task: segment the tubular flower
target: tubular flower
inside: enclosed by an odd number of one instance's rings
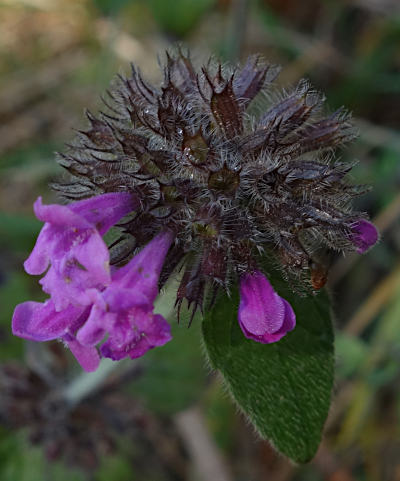
[[[134,196],[128,193],[109,193],[74,203],[67,206],[55,205],[43,205],[40,197],[35,203],[34,207],[36,216],[45,223],[40,233],[33,251],[24,264],[25,270],[31,274],[42,274],[48,269],[46,275],[39,281],[45,291],[52,297],[43,304],[29,301],[17,306],[13,315],[12,328],[15,335],[35,341],[45,341],[60,338],[67,344],[84,369],[89,371],[97,368],[99,357],[96,347],[86,348],[77,341],[74,334],[85,322],[89,313],[88,307],[91,303],[91,299],[87,292],[91,288],[104,289],[111,281],[108,249],[101,236],[124,216],[137,206]]]
[[[266,277],[259,270],[252,273],[247,273],[243,275],[240,281],[240,289],[239,324],[243,332],[246,337],[262,343],[271,343],[279,341],[289,331],[295,328],[296,320],[294,311],[288,302],[276,293]]]
[[[72,302],[86,305],[89,301],[85,292],[87,288],[92,287],[106,285],[110,282],[109,252],[102,238],[109,228],[138,206],[133,195],[127,193],[111,193],[101,195],[65,206],[59,205],[43,205],[40,196],[35,203],[34,210],[37,218],[45,223],[39,235],[35,246],[31,254],[24,264],[25,270],[30,274],[41,274],[48,270],[45,276],[39,281],[42,285],[45,292],[51,295],[56,311],[62,310]]]
[[[170,335],[164,319],[153,314],[153,303],[158,290],[179,267],[182,274],[176,300],[178,315],[185,299],[194,313],[213,302],[219,290],[227,290],[232,280],[239,279],[241,295],[239,322],[246,336],[260,342],[274,342],[294,327],[295,317],[290,305],[275,292],[260,269],[263,255],[272,259],[296,292],[305,294],[322,287],[326,278],[315,273],[315,253],[357,251],[361,253],[377,241],[377,230],[361,213],[352,211],[351,201],[364,190],[347,182],[347,176],[353,165],[333,159],[333,151],[355,137],[349,115],[342,109],[324,116],[324,97],[303,80],[291,91],[283,93],[272,103],[266,93],[279,72],[279,68],[265,63],[257,56],[251,56],[243,67],[227,67],[213,60],[197,71],[188,55],[180,50],[167,54],[162,85],[158,89],[146,82],[134,66],[128,78],[119,77],[105,100],[106,110],[97,117],[88,112],[89,128],[80,131],[58,160],[71,174],[70,181],[53,186],[68,200],[79,201],[68,206],[42,206],[39,200],[35,206],[38,217],[46,222],[33,252],[25,265],[27,273],[42,274],[51,262],[51,267],[41,282],[45,291],[51,294],[53,310],[60,312],[70,305],[87,307],[73,333],[79,345],[92,348],[108,334],[101,354],[116,359],[139,356],[149,348],[166,342]],[[101,192],[116,200],[106,217],[98,210],[95,219],[88,205],[103,196],[89,198]],[[107,228],[131,210],[133,214],[118,227],[120,234],[107,251],[101,236]],[[258,109],[248,109],[257,99],[261,102]],[[115,268],[112,274],[108,269],[108,258]],[[131,260],[134,249],[142,250]]]
[[[155,299],[158,293],[158,280],[164,260],[173,239],[172,232],[165,232],[160,234],[155,238],[125,266],[114,272],[111,284],[101,293],[92,289],[93,306],[88,319],[84,326],[78,331],[77,340],[84,345],[94,345],[101,341],[105,334],[108,333],[108,339],[101,347],[102,356],[117,360],[127,357],[135,358],[141,356],[148,350],[156,346],[161,346],[171,339],[169,323],[161,316],[153,313]]]
[[[65,342],[85,370],[90,371],[96,369],[100,358],[96,347],[108,333],[108,339],[101,347],[102,356],[117,360],[127,357],[135,358],[141,356],[148,350],[156,346],[161,346],[171,339],[170,326],[162,316],[153,313],[154,301],[158,293],[158,280],[163,262],[173,239],[172,232],[164,232],[155,238],[124,267],[115,270],[109,283],[97,288],[89,288],[84,291],[84,303],[76,301],[58,312],[52,299],[42,303],[28,301],[17,306],[14,313],[12,324],[14,334],[27,339],[38,341],[46,341],[59,338]]]

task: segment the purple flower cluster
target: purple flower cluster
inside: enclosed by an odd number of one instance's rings
[[[276,293],[261,268],[261,253],[274,259],[290,284],[299,291],[314,292],[326,283],[328,272],[316,257],[334,252],[365,252],[379,240],[376,227],[351,207],[351,200],[363,191],[346,180],[352,164],[332,159],[331,152],[355,137],[350,117],[342,108],[328,116],[323,113],[324,97],[303,80],[290,92],[285,92],[264,110],[248,107],[267,92],[280,70],[257,56],[251,56],[243,67],[231,67],[212,61],[198,70],[188,55],[179,48],[175,53],[167,54],[162,85],[158,88],[145,81],[134,66],[128,78],[120,77],[105,102],[107,110],[96,117],[88,112],[89,130],[80,130],[58,162],[72,174],[69,181],[55,186],[71,205],[43,205],[39,197],[34,207],[36,216],[45,223],[33,251],[25,263],[25,270],[32,275],[45,274],[39,282],[50,298],[44,303],[26,302],[16,307],[13,319],[13,334],[37,341],[60,339],[67,344],[84,368],[89,371],[96,369],[101,355],[115,360],[139,357],[151,348],[165,344],[171,339],[170,328],[165,319],[153,312],[158,289],[178,268],[182,274],[176,297],[177,317],[184,300],[192,310],[192,318],[197,310],[203,311],[208,301],[214,302],[219,291],[228,292],[231,280],[237,277],[240,289],[239,324],[246,337],[260,343],[277,342],[296,326],[296,316],[290,304]],[[126,215],[133,213],[120,226],[112,247],[112,262],[121,267],[110,266],[110,252],[102,236]],[[133,244],[139,253],[132,257]]]
[[[171,230],[165,229],[151,240],[147,245],[122,268],[110,268],[108,249],[102,236],[125,215],[138,208],[140,202],[132,193],[107,193],[65,206],[57,205],[43,205],[40,197],[34,204],[35,215],[45,224],[40,233],[33,251],[24,264],[25,270],[30,274],[46,274],[39,282],[50,298],[43,303],[29,301],[16,306],[12,322],[13,333],[23,338],[36,341],[63,340],[86,371],[94,371],[98,366],[101,355],[115,360],[140,357],[153,347],[163,345],[171,339],[170,326],[162,316],[154,313],[154,302],[158,294],[159,277],[166,257],[175,237]],[[238,314],[239,325],[247,338],[262,343],[272,343],[278,341],[296,326],[296,316],[290,304],[276,293],[264,274],[256,269],[243,273],[240,279],[240,302]],[[362,218],[352,226],[352,242],[361,254],[377,241],[378,236],[375,226]]]
[[[144,354],[148,349],[165,344],[171,339],[169,325],[163,317],[153,313],[153,304],[158,292],[157,285],[163,262],[173,239],[172,233],[168,231],[159,234],[122,268],[111,271],[109,263],[109,253],[102,236],[124,216],[138,207],[138,201],[133,195],[126,193],[108,193],[65,206],[57,205],[43,205],[39,197],[34,206],[36,216],[45,223],[32,252],[23,267],[30,274],[42,274],[47,272],[40,282],[44,290],[51,298],[42,303],[28,301],[17,306],[13,315],[12,328],[15,335],[35,341],[45,341],[59,338],[63,340],[86,371],[94,371],[98,366],[100,358],[97,346],[108,334],[107,340],[100,347],[101,355],[117,360],[127,357],[135,358]]]

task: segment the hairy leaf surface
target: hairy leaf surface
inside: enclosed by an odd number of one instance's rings
[[[329,410],[334,374],[334,359],[333,334],[328,297],[324,291],[313,297],[301,298],[292,293],[281,280],[269,278],[277,292],[291,303],[297,318],[296,328],[276,344],[261,344],[245,338],[238,324],[237,313],[239,298],[237,291],[233,292],[231,299],[223,295],[203,321],[203,333],[207,352],[213,367],[220,370],[234,398],[243,411],[247,415],[262,437],[268,439],[278,451],[296,462],[303,463],[309,461],[314,455],[320,442],[322,430]]]

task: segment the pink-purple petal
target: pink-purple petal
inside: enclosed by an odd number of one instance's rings
[[[128,264],[117,271],[113,275],[113,282],[119,286],[133,289],[140,284],[140,291],[145,295],[153,302],[157,295],[158,291],[158,280],[165,257],[173,240],[173,235],[169,230],[161,233],[157,236],[138,253]]]
[[[170,326],[162,316],[153,314],[153,302],[158,292],[158,280],[164,260],[174,236],[169,232],[163,232],[156,237],[135,256],[127,265],[113,273],[111,285],[104,290],[101,294],[103,305],[97,301],[96,312],[96,317],[108,334],[108,338],[101,348],[102,355],[115,360],[127,357],[135,358],[144,354],[147,350],[159,345],[163,345],[171,339]],[[85,334],[86,326],[80,330]],[[94,326],[96,321],[90,319]]]
[[[40,197],[34,202],[34,211],[37,218],[42,221],[57,227],[71,227],[81,229],[90,228],[91,224],[85,218],[74,212],[67,206],[55,204],[46,205],[42,204],[42,198]]]
[[[70,306],[63,311],[57,312],[52,301],[49,300],[44,303],[29,301],[23,303],[16,306],[12,320],[12,331],[14,335],[27,339],[37,341],[46,341],[56,339],[63,335],[73,326],[77,323],[84,312],[86,308],[80,307]]]
[[[288,302],[276,293],[266,277],[259,271],[243,275],[240,282],[240,302],[238,314],[238,320],[245,337],[261,343],[270,343],[277,342],[291,330],[295,327],[296,320],[294,311]]]
[[[116,312],[131,309],[135,307],[139,307],[146,310],[151,310],[153,306],[152,303],[152,299],[150,299],[139,289],[134,290],[126,288],[122,288],[115,285],[112,285],[104,291],[103,297],[110,311]]]
[[[94,346],[102,341],[102,340],[106,334],[106,327],[108,323],[106,317],[111,317],[115,318],[114,314],[106,312],[98,306],[99,305],[94,304],[91,309],[90,313],[87,320],[83,326],[78,330],[76,337],[79,342],[83,345],[88,346]]]
[[[83,369],[87,372],[91,372],[95,371],[98,367],[100,362],[100,357],[98,351],[96,347],[90,347],[82,345],[80,342],[73,338],[69,339],[68,336],[64,341],[71,351]]]
[[[260,342],[266,344],[277,342],[283,338],[286,334],[288,332],[280,330],[275,333],[268,334],[268,333],[265,334],[259,338],[258,342]]]
[[[36,243],[30,255],[24,263],[24,268],[27,273],[31,275],[38,275],[43,273],[48,268],[50,261],[49,243],[51,240],[52,234],[50,225],[46,224],[42,229],[38,236]]]
[[[296,325],[296,316],[292,307],[289,302],[282,298],[281,298],[284,304],[285,308],[285,314],[284,321],[282,325],[281,330],[285,332],[285,333],[294,329]]]
[[[122,269],[114,269],[112,277],[109,265],[109,252],[100,234],[107,230],[124,215],[137,207],[135,197],[125,193],[114,193],[101,196],[66,206],[50,205],[44,206],[39,198],[35,204],[35,212],[40,219],[46,222],[38,238],[37,244],[25,264],[26,270],[32,273],[43,273],[50,266],[46,274],[40,281],[44,290],[52,297],[44,304],[27,302],[17,306],[13,319],[13,332],[18,336],[38,341],[44,341],[58,338],[63,340],[86,371],[96,370],[100,359],[96,346],[108,335],[107,341],[102,346],[102,354],[113,359],[134,358],[144,354],[148,350],[171,340],[170,327],[163,317],[153,313],[153,303],[158,293],[158,279],[166,256],[174,237],[171,232],[163,232],[157,236]]]
[[[239,317],[240,322],[247,332],[251,333],[256,336],[276,332],[282,326],[285,310],[282,300],[276,293],[266,277],[261,273],[257,271],[252,274],[245,274],[240,281],[240,294]]]
[[[90,273],[81,269],[74,265],[71,265],[61,273],[53,265],[39,282],[42,286],[44,291],[50,295],[56,310],[60,311],[66,308],[71,304],[76,305],[81,305],[85,306],[91,303],[87,293],[88,286],[96,285],[97,281],[93,279]]]
[[[109,253],[106,244],[97,232],[93,232],[87,239],[86,241],[72,248],[71,253],[74,257],[91,275],[95,284],[102,284],[107,285],[111,281],[111,277],[109,263]]]
[[[101,235],[105,234],[111,227],[123,217],[129,213],[137,209],[139,205],[139,200],[135,195],[125,192],[116,192],[114,193],[108,193],[73,203],[67,206],[71,211],[77,213],[88,221],[91,225],[95,226]]]
[[[357,253],[361,254],[365,252],[372,246],[377,242],[379,235],[377,230],[375,226],[370,222],[364,219],[360,219],[351,225],[351,240],[357,248]]]
[[[129,356],[132,359],[140,357],[146,353],[150,349],[163,345],[171,340],[170,327],[167,321],[160,315],[155,315],[151,313],[136,312],[136,322],[141,326],[135,325],[135,330],[130,332],[131,335],[119,336],[110,335],[109,339],[101,346],[101,352],[103,356],[115,360],[119,360]],[[123,323],[118,326],[121,328]],[[127,323],[124,327],[127,328]]]
[[[294,329],[296,324],[296,319],[295,314],[291,306],[285,299],[281,298],[284,304],[285,308],[285,315],[284,320],[281,327],[278,331],[268,334],[267,332],[262,338],[264,343],[271,343],[279,341],[283,337],[290,331]]]
[[[78,331],[76,335],[77,340],[83,345],[93,346],[99,343],[105,336],[110,325],[112,325],[115,315],[107,311],[109,310],[101,292],[96,289],[87,289],[86,294],[91,303],[90,313],[85,323]],[[110,316],[112,317],[112,321],[107,321]]]

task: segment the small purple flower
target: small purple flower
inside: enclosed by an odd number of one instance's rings
[[[66,308],[70,302],[84,305],[89,303],[85,290],[91,287],[95,287],[109,284],[111,278],[109,266],[109,255],[107,247],[101,236],[125,215],[137,207],[137,202],[134,196],[128,193],[108,193],[89,199],[76,202],[66,206],[58,205],[43,205],[40,196],[35,203],[34,208],[36,216],[45,223],[39,235],[35,246],[31,254],[24,264],[25,270],[30,274],[43,274],[51,263],[50,269],[40,282],[44,291],[51,295],[54,303],[55,310],[59,311]]]
[[[112,226],[128,213],[137,208],[137,199],[130,193],[108,193],[88,199],[76,202],[66,206],[56,205],[43,205],[40,196],[35,203],[34,208],[36,216],[45,223],[39,235],[35,246],[31,254],[24,264],[25,270],[30,274],[41,274],[48,270],[45,276],[39,282],[43,285],[43,290],[51,295],[50,299],[43,303],[29,301],[16,306],[12,321],[13,334],[23,338],[38,341],[60,339],[65,342],[85,370],[90,371],[97,369],[100,357],[95,346],[83,346],[76,338],[75,333],[87,321],[92,301],[89,292],[94,288],[102,290],[112,282],[109,264],[109,253],[102,236]]]
[[[240,302],[238,315],[240,327],[247,338],[263,343],[272,343],[278,341],[295,327],[296,321],[295,313],[289,303],[277,294],[268,280],[259,270],[252,273],[247,273],[242,276],[240,282]]]
[[[93,306],[87,321],[80,329],[77,334],[77,340],[83,345],[93,346],[100,342],[107,333],[109,338],[101,347],[101,352],[104,357],[108,357],[114,360],[119,360],[126,357],[135,358],[142,356],[146,351],[154,347],[163,345],[171,339],[170,326],[162,316],[153,313],[155,299],[158,293],[158,280],[165,257],[173,240],[173,235],[169,230],[158,235],[138,254],[125,266],[113,273],[111,284],[101,293],[93,288],[87,292],[92,298]]]
[[[351,240],[357,248],[357,253],[361,254],[365,252],[378,241],[378,232],[375,226],[370,222],[364,219],[360,219],[351,225]]]
[[[100,359],[96,346],[108,333],[108,339],[100,348],[102,356],[117,360],[127,357],[138,358],[154,347],[163,345],[171,339],[170,326],[162,316],[153,313],[154,301],[158,294],[158,280],[165,257],[174,238],[170,231],[166,231],[156,237],[124,267],[114,271],[108,287],[98,288],[87,288],[83,285],[84,303],[75,302],[70,304],[58,311],[52,298],[42,303],[28,301],[17,306],[13,314],[12,327],[14,335],[34,341],[46,341],[59,338],[63,340],[86,371],[96,370]]]
[[[83,325],[87,318],[89,313],[89,308],[85,306],[73,306],[72,304],[60,311],[56,311],[53,301],[50,299],[43,303],[28,301],[18,305],[15,309],[12,321],[12,330],[14,335],[30,340],[39,341],[47,341],[57,339],[62,339],[70,349],[84,369],[89,372],[97,369],[100,358],[97,349],[94,347],[83,346],[75,339],[74,332]]]

